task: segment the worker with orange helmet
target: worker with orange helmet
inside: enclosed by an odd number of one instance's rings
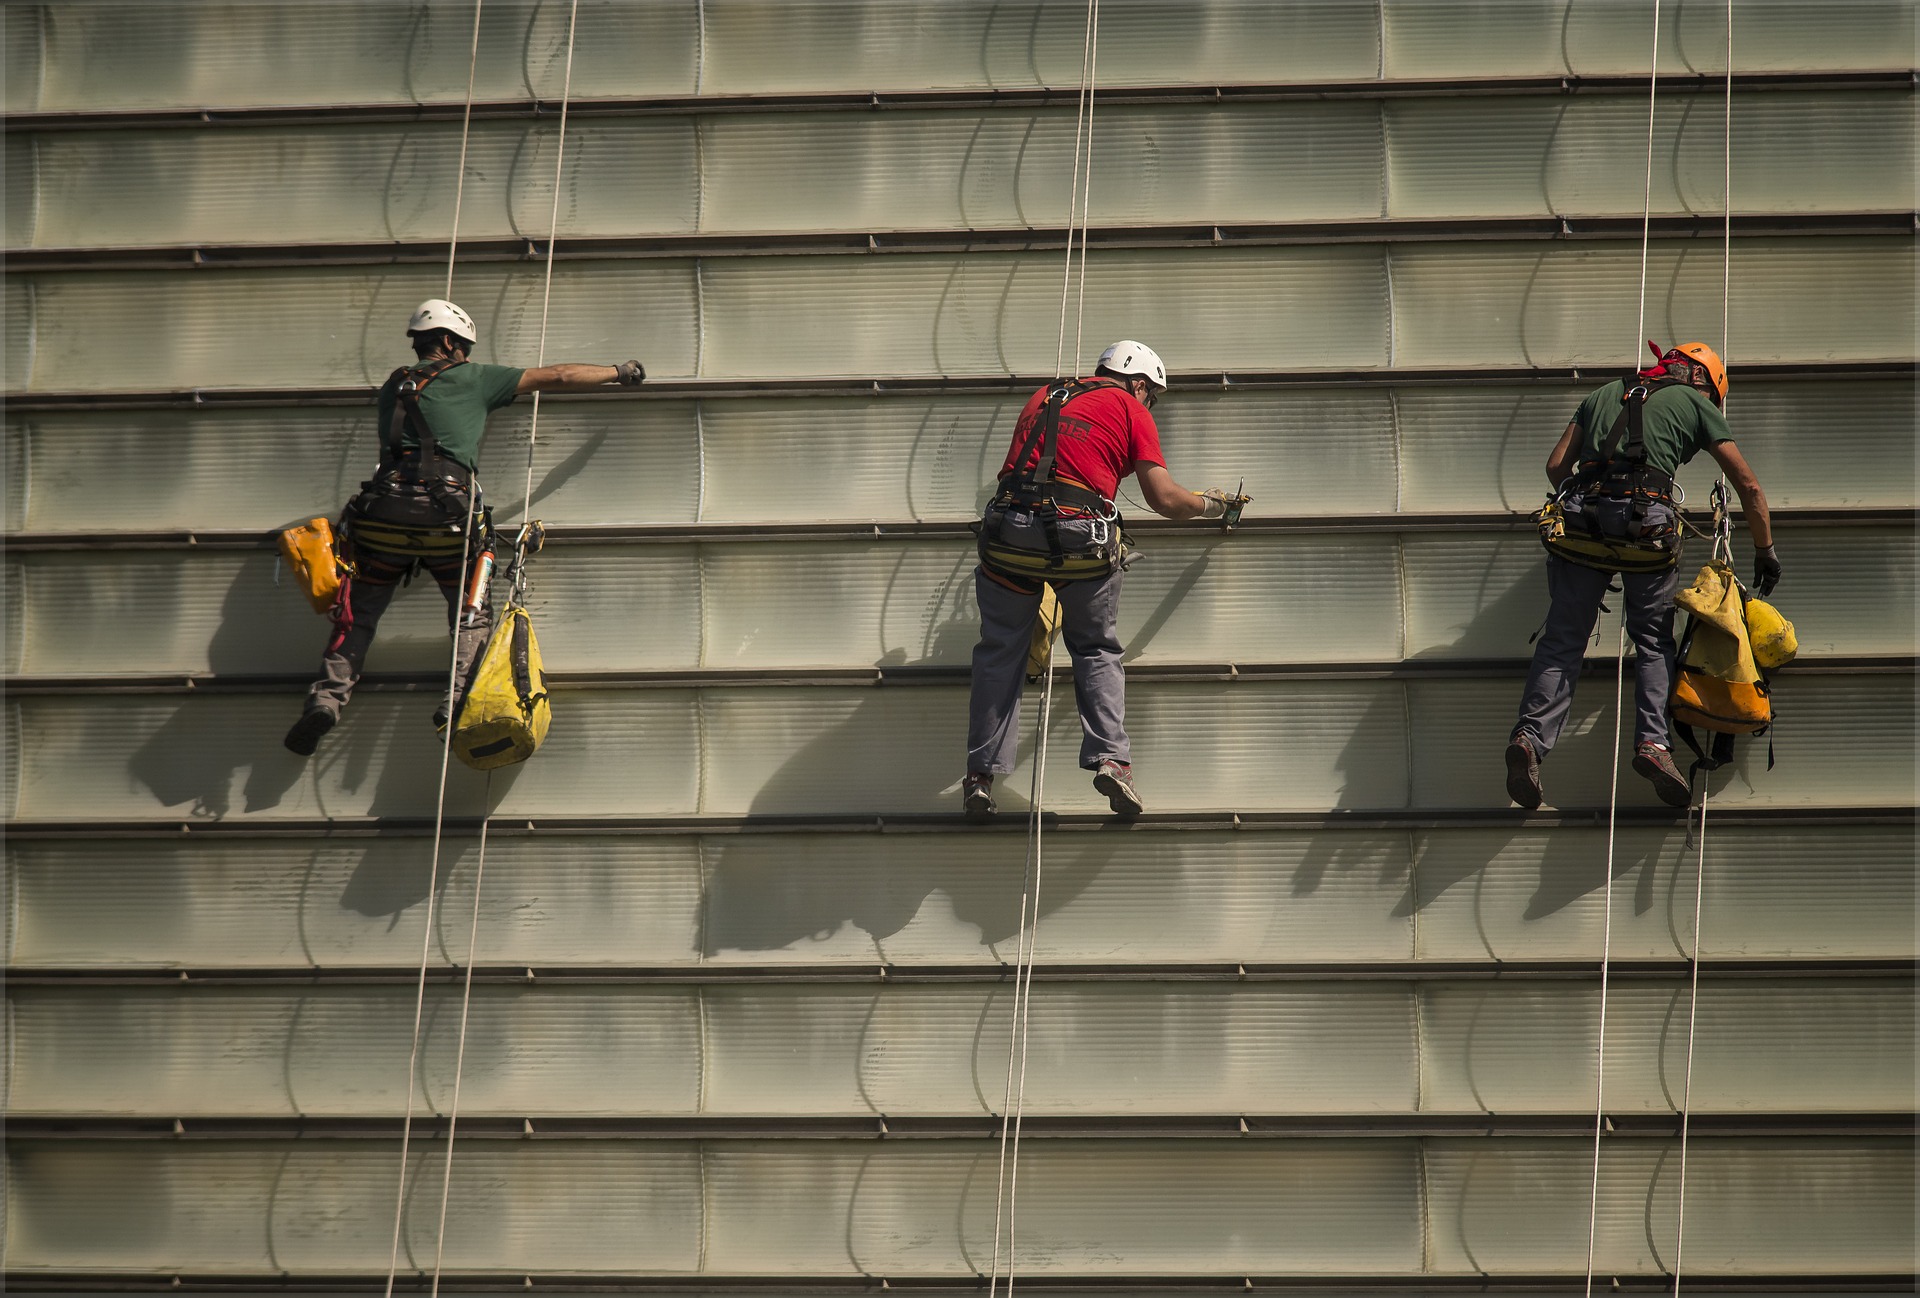
[[[1584,654],[1615,572],[1624,586],[1626,630],[1635,647],[1636,705],[1634,770],[1648,779],[1660,800],[1677,808],[1689,804],[1690,786],[1670,755],[1668,703],[1676,649],[1673,628],[1681,529],[1672,476],[1702,449],[1717,461],[1740,498],[1756,550],[1754,583],[1762,596],[1772,590],[1781,575],[1765,493],[1736,445],[1722,411],[1729,380],[1719,356],[1704,343],[1685,343],[1666,351],[1649,342],[1657,361],[1628,380],[1616,380],[1586,396],[1545,464],[1564,518],[1598,542],[1583,555],[1548,544],[1547,568],[1550,608],[1533,656],[1516,723],[1505,754],[1508,794],[1519,805],[1534,810],[1544,801],[1539,766],[1555,745],[1568,716]],[[1619,561],[1593,557],[1612,548]]]

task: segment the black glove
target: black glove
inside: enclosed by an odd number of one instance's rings
[[[624,386],[637,386],[644,382],[646,375],[641,363],[637,359],[624,362],[616,366],[617,382]]]
[[[1762,598],[1771,593],[1782,576],[1782,567],[1774,547],[1770,545],[1764,548],[1756,547],[1755,556],[1755,585],[1758,593]]]

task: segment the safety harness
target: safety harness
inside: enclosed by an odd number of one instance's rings
[[[362,485],[362,493],[350,504],[344,521],[356,544],[392,554],[431,560],[457,555],[465,542],[464,514],[479,494],[471,472],[454,460],[441,456],[432,430],[420,407],[421,394],[435,379],[467,361],[443,357],[419,366],[397,368],[387,382],[395,385],[392,412],[383,436],[381,462],[374,478]],[[405,447],[402,432],[411,429],[418,448]],[[479,544],[485,549],[490,530],[481,526]]]
[[[1082,380],[1062,380],[1050,388],[1026,438],[1012,459],[1014,468],[1002,478],[978,528],[980,562],[990,572],[1025,586],[1037,581],[1098,579],[1126,565],[1133,546],[1113,502],[1092,489],[1058,478],[1056,460],[1061,412],[1073,399],[1097,389],[1123,386],[1109,379]],[[1045,550],[1016,546],[1002,538],[1008,513],[1029,513],[1040,522],[1048,544]],[[1063,508],[1076,511],[1094,520],[1095,532],[1093,548],[1068,550],[1063,545],[1058,528]]]
[[[1582,566],[1613,572],[1642,573],[1665,571],[1679,563],[1684,536],[1678,521],[1648,526],[1647,513],[1652,503],[1674,504],[1674,479],[1648,462],[1644,436],[1644,409],[1651,394],[1663,387],[1692,386],[1685,378],[1670,375],[1646,380],[1637,376],[1621,395],[1621,408],[1596,455],[1586,459],[1535,516],[1543,546],[1551,553]],[[1596,502],[1601,499],[1632,501],[1628,532],[1624,537],[1605,532]],[[1564,501],[1578,497],[1579,509],[1568,511]]]

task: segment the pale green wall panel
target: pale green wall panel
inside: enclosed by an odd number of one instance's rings
[[[1575,982],[1252,984],[1226,982],[1036,986],[1031,1004],[1024,1111],[1034,1116],[1576,1113],[1592,1104],[1599,989]],[[464,1117],[994,1115],[1003,1107],[1012,986],[800,986],[478,987],[470,1006],[458,1112]],[[389,1116],[403,1112],[415,1007],[412,988],[18,989],[11,994],[10,1113],[16,1116],[248,1117]],[[1690,1093],[1692,1112],[1898,1112],[1913,1092],[1913,994],[1910,980],[1715,980],[1702,985],[1691,1093],[1686,1088],[1689,994],[1684,981],[1624,982],[1608,997],[1606,1106],[1611,1113],[1676,1112]],[[426,1115],[449,1112],[460,1043],[461,996],[455,986],[436,986],[425,1003],[414,1107]]]
[[[1725,206],[1725,98],[1708,95],[1671,96],[1656,109],[1652,196],[1636,181],[1646,165],[1646,97],[1625,95],[1527,101],[1499,98],[1386,100],[1389,215],[1398,217],[1640,214],[1646,202],[1654,213],[1720,214]],[[1747,94],[1735,95],[1732,192],[1735,212],[1871,211],[1910,208],[1913,191],[1912,95],[1897,91]]]
[[[837,89],[914,91],[932,88],[1078,86],[1082,78],[1086,15],[1085,6],[975,0],[875,4],[857,0],[708,0],[704,92],[719,94],[801,92]],[[1218,0],[1202,8],[1149,0],[1109,0],[1102,8],[1097,83],[1102,86],[1370,79],[1378,73],[1377,17],[1371,6],[1325,0],[1276,6],[1253,0]]]
[[[1291,963],[1320,961],[1596,959],[1603,945],[1604,830],[1347,831],[1055,836],[1042,889],[1041,959],[1050,963]],[[482,887],[479,948],[483,962],[502,965],[979,964],[1013,960],[1023,857],[1017,836],[751,834],[708,837],[502,837],[495,832]],[[311,847],[263,840],[64,844],[15,841],[9,859],[17,893],[10,961],[19,966],[405,966],[418,961],[431,841],[398,839]],[[1707,835],[1704,950],[1709,958],[1913,958],[1913,830],[1908,827],[1764,828],[1715,824]],[[1618,959],[1674,959],[1691,953],[1696,861],[1683,830],[1620,829],[1609,950]],[[465,960],[477,856],[471,831],[450,835],[442,861],[444,904],[436,909],[434,960]]]
[[[1567,1141],[1264,1140],[1255,1142],[1033,1141],[1023,1150],[1020,1267],[1023,1274],[1220,1275],[1580,1274],[1586,1253],[1589,1144]],[[454,1163],[446,1263],[452,1271],[972,1276],[992,1249],[995,1148],[992,1142],[635,1142],[495,1143],[467,1142]],[[386,1264],[397,1155],[390,1145],[343,1141],[292,1146],[12,1143],[9,1265],[23,1272],[87,1267],[169,1274],[194,1261],[199,1272],[381,1272]],[[1895,1139],[1699,1139],[1692,1142],[1687,1231],[1700,1269],[1737,1274],[1900,1274],[1911,1264],[1913,1158]],[[1657,1275],[1671,1246],[1677,1167],[1664,1142],[1608,1142],[1602,1164],[1598,1266],[1606,1274]],[[440,1163],[437,1150],[418,1153],[402,1263],[431,1265]]]
[[[1383,0],[1385,75],[1391,78],[1449,77],[1472,74],[1491,76],[1646,74],[1653,54],[1655,0],[1482,0],[1478,3],[1449,4],[1423,0]],[[1742,0],[1735,12],[1734,65],[1740,71],[1794,71],[1907,67],[1914,37],[1912,0],[1829,0],[1815,7],[1791,0]],[[1660,10],[1658,69],[1662,75],[1723,73],[1726,67],[1726,6],[1667,2]]]
[[[1726,412],[1737,442],[1775,507],[1900,507],[1914,504],[1913,386],[1901,379],[1829,380],[1789,383],[1742,380],[1736,351]],[[1400,423],[1404,510],[1534,510],[1545,497],[1544,462],[1586,393],[1609,376],[1602,368],[1588,386],[1407,388],[1394,392]],[[1704,508],[1718,467],[1709,457],[1699,456],[1679,477],[1693,508]],[[1847,454],[1833,454],[1835,444],[1845,444]]]
[[[1604,244],[1413,246],[1392,249],[1396,366],[1445,368],[1519,364],[1624,366],[1647,359],[1645,344],[1634,339],[1639,304],[1640,254],[1632,242]],[[1818,239],[1743,239],[1733,264],[1731,313],[1735,331],[1727,354],[1748,362],[1914,359],[1912,240],[1833,237]],[[1722,261],[1716,244],[1654,241],[1649,255],[1644,333],[1664,345],[1695,338],[1721,340]]]
[[[44,4],[46,64],[39,83],[9,75],[9,111],[91,111],[359,103],[461,103],[466,95],[473,39],[474,5],[357,0],[320,6],[168,0],[163,3]],[[691,95],[698,44],[697,6],[690,0],[646,0],[642,22],[628,0],[587,0],[579,6],[572,84],[574,97]],[[483,5],[474,90],[475,99],[560,99],[565,72],[568,8],[524,0],[494,0]]]
[[[494,776],[492,808],[502,815],[873,814],[954,810],[964,744],[965,689],[954,687],[812,686],[564,691],[541,759]],[[1143,792],[1153,810],[1293,810],[1506,807],[1500,754],[1518,698],[1518,680],[1134,683],[1128,713]],[[166,698],[51,696],[18,699],[23,775],[14,815],[35,819],[432,815],[439,757],[423,694],[367,694],[313,763],[287,756],[278,742],[296,701],[293,695]],[[1909,797],[1914,776],[1912,676],[1783,677],[1775,693],[1787,761],[1767,772],[1764,741],[1742,744],[1735,763],[1712,778],[1717,803],[1729,806],[1899,806]],[[1596,679],[1576,697],[1568,731],[1545,773],[1549,802],[1560,807],[1606,805],[1613,725],[1611,692]],[[1105,811],[1077,764],[1078,718],[1062,705],[1050,736],[1048,805],[1062,811]],[[486,786],[483,775],[456,769],[448,789],[449,814],[475,814]],[[1030,754],[1001,785],[1002,811],[1022,811]],[[1657,806],[1644,780],[1622,780],[1623,805]],[[1867,768],[1845,758],[1864,749],[1876,755]]]
[[[991,489],[1024,395],[724,400],[691,401],[543,401],[534,475],[536,516],[559,524],[652,523],[719,522],[964,519],[974,516]],[[1175,477],[1197,485],[1248,482],[1251,517],[1394,511],[1533,510],[1545,495],[1544,460],[1586,389],[1491,384],[1442,389],[1175,390],[1154,412]],[[315,514],[333,514],[371,470],[378,449],[370,407],[313,409],[14,414],[8,422],[10,529],[58,532],[270,528]],[[1902,380],[1741,384],[1737,375],[1729,409],[1739,444],[1777,508],[1913,505],[1912,384]],[[483,467],[499,519],[518,518],[524,479],[527,402],[495,414]],[[1715,467],[1703,456],[1680,475],[1694,507],[1704,507]],[[232,475],[249,481],[247,493],[229,490]],[[1829,453],[1836,438],[1845,438],[1849,454]]]

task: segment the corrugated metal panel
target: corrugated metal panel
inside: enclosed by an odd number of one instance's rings
[[[446,240],[452,227],[462,130],[458,122],[190,132],[174,129],[9,137],[9,161],[17,148],[36,164],[23,201],[37,204],[38,219],[25,239],[8,246],[112,247],[176,244],[339,243],[397,240]],[[569,121],[562,185],[561,236],[693,232],[699,205],[693,119],[651,118],[627,122]],[[470,132],[466,159],[468,183],[460,193],[461,238],[546,237],[552,221],[555,123],[482,122]]]
[[[268,105],[338,102],[457,102],[464,96],[472,16],[455,7],[353,3],[313,15],[242,5],[175,3],[58,6],[10,19],[17,33],[9,42],[8,111]],[[633,23],[621,3],[582,4],[573,83],[576,97],[1078,85],[1081,76],[1084,11],[1071,6],[943,0],[878,6],[842,0],[708,0],[702,8],[683,2],[648,5],[646,24]],[[1452,16],[1419,0],[1391,0],[1384,6],[1323,2],[1276,7],[1247,0],[1211,4],[1203,14],[1117,0],[1102,9],[1100,85],[1365,80],[1432,77],[1639,73],[1646,69],[1650,2],[1594,12],[1567,0],[1512,0]],[[1735,54],[1740,70],[1898,68],[1913,39],[1912,10],[1903,0],[1844,0],[1810,12],[1799,6],[1761,3],[1742,15]],[[502,0],[484,14],[475,92],[478,98],[559,97],[567,17],[548,6]],[[1662,72],[1719,72],[1725,63],[1721,11],[1683,8],[1663,14]],[[47,26],[45,71],[34,29]]]
[[[1101,226],[1573,214],[1638,215],[1643,193],[1617,180],[1643,158],[1645,104],[1639,96],[1596,96],[1570,100],[1510,98],[1117,106],[1097,114],[1101,156],[1148,159],[1147,165],[1095,169],[1090,211]],[[1063,225],[1073,153],[1074,112],[1013,110],[585,119],[569,125],[561,236],[1019,228]],[[454,123],[253,129],[208,134],[163,130],[9,136],[9,247],[336,242],[444,238],[450,227],[461,136]],[[1910,94],[1881,92],[1742,94],[1734,106],[1746,147],[1735,154],[1734,194],[1739,212],[1855,212],[1911,206],[1913,137]],[[460,226],[466,239],[545,235],[550,221],[553,125],[481,121],[470,135]],[[1652,210],[1718,214],[1723,204],[1722,115],[1690,96],[1661,109]]]
[[[710,400],[692,401],[543,401],[535,474],[537,516],[561,524],[652,523],[716,522],[961,519],[976,516],[1006,450],[1024,394],[915,397]],[[1406,511],[1533,509],[1544,495],[1543,462],[1586,389],[1491,384],[1457,388],[1350,388],[1284,391],[1177,388],[1154,412],[1176,477],[1198,484],[1249,481],[1252,517]],[[15,414],[7,423],[9,528],[51,531],[270,528],[313,513],[332,513],[371,469],[378,445],[369,408]],[[1907,506],[1914,504],[1911,381],[1741,382],[1736,371],[1730,411],[1741,448],[1761,477],[1774,507]],[[485,462],[501,519],[518,517],[527,421],[525,405],[495,414]],[[1695,507],[1704,505],[1716,466],[1702,456],[1680,476]],[[1845,438],[1848,454],[1831,454],[1835,438]]]
[[[1617,0],[1600,7],[1569,0],[1502,0],[1466,6],[1438,5],[1425,0],[1382,0],[1386,76],[1400,78],[1459,76],[1465,67],[1487,76],[1646,74],[1652,49],[1653,0]],[[1903,67],[1915,34],[1910,0],[1829,0],[1817,7],[1786,3],[1742,4],[1736,18],[1735,67],[1741,71]],[[1721,73],[1726,67],[1726,20],[1723,6],[1666,5],[1660,12],[1660,74]]]
[[[973,545],[962,539],[919,542],[746,542],[559,547],[534,566],[532,602],[549,671],[967,665],[978,634]],[[1543,554],[1531,534],[1166,537],[1150,539],[1127,575],[1119,631],[1129,661],[1145,664],[1398,662],[1401,658],[1523,658],[1546,607]],[[270,555],[185,552],[137,557],[108,552],[36,553],[8,561],[9,631],[22,642],[8,670],[57,675],[170,672],[297,673],[314,668],[327,631]],[[1797,623],[1801,657],[1911,653],[1916,565],[1911,529],[1795,529],[1784,536],[1794,578],[1779,604]],[[443,669],[448,652],[443,602],[423,581],[418,592],[397,600],[368,661],[373,671]],[[1612,657],[1615,640],[1589,645],[1596,656]]]
[[[1443,368],[1504,364],[1625,366],[1645,358],[1644,345],[1635,342],[1640,276],[1639,248],[1624,241],[1610,244],[1411,246],[1392,250],[1396,341],[1394,365]],[[1749,363],[1798,359],[1913,359],[1914,340],[1911,239],[1743,240],[1731,288],[1734,352]],[[1650,247],[1644,330],[1660,340],[1720,337],[1723,265],[1717,246],[1658,242]]]
[[[495,777],[493,809],[505,815],[868,814],[953,810],[964,745],[965,689],[801,686],[571,691],[562,696],[541,759]],[[1518,681],[1266,681],[1235,684],[1136,683],[1128,712],[1143,793],[1154,810],[1506,807],[1500,755],[1517,701]],[[374,694],[359,700],[322,760],[309,764],[284,753],[277,742],[295,707],[293,696],[189,696],[185,699],[57,696],[20,699],[24,766],[15,816],[58,820],[193,815],[240,818],[432,814],[439,757],[425,698]],[[1736,763],[1713,778],[1718,803],[1747,806],[1898,806],[1909,798],[1915,769],[1912,676],[1786,677],[1776,689],[1782,733],[1793,736],[1788,762],[1767,772],[1764,744],[1744,744]],[[1546,777],[1549,803],[1561,806],[1605,805],[1612,734],[1611,690],[1584,689]],[[1062,699],[1051,740],[1048,805],[1064,812],[1105,809],[1077,765],[1078,719]],[[448,788],[449,815],[479,812],[485,778],[457,770]],[[1028,778],[1025,759],[1002,788],[1002,809],[1018,813]],[[1622,782],[1624,805],[1656,805],[1638,777]],[[1870,768],[1846,759],[1861,750],[1876,755]]]
[[[1386,101],[1389,215],[1402,217],[1639,213],[1648,201],[1653,212],[1721,213],[1725,204],[1724,101],[1692,96],[1669,99],[1656,111],[1653,194],[1620,180],[1645,166],[1647,105],[1644,95],[1532,101],[1523,109],[1507,98]],[[1913,133],[1910,94],[1898,93],[1737,95],[1732,110],[1738,129],[1732,188],[1736,212],[1780,212],[1894,210],[1912,206]]]
[[[1736,439],[1776,507],[1911,505],[1915,501],[1912,447],[1914,391],[1908,380],[1788,383],[1742,382],[1737,349],[1727,410]],[[1402,509],[1534,509],[1546,493],[1543,464],[1588,389],[1497,387],[1482,388],[1408,388],[1395,391],[1395,409],[1401,425]],[[1717,467],[1702,455],[1679,476],[1694,507],[1704,507]],[[1848,454],[1832,454],[1835,442],[1845,442]],[[1717,326],[1703,336],[1718,338]]]
[[[1057,834],[1049,842],[1041,896],[1040,959],[1050,963],[1093,964],[1596,959],[1602,947],[1605,829],[1186,832],[1175,834]],[[488,850],[478,943],[481,962],[506,966],[761,964],[997,964],[1013,960],[1024,853],[1016,836],[788,834],[528,838],[494,835]],[[418,960],[431,845],[424,839],[315,843],[170,838],[121,842],[11,842],[8,867],[17,893],[10,962],[17,966],[408,966]],[[1911,958],[1915,955],[1912,827],[1756,828],[1712,823],[1707,839],[1703,949],[1710,958]],[[1610,952],[1621,959],[1682,957],[1690,951],[1696,854],[1680,829],[1619,829]],[[467,831],[450,837],[442,862],[444,903],[436,913],[435,960],[466,959],[476,848]]]
[[[1620,364],[1628,361],[1638,292],[1638,253],[1629,243],[1417,245],[1392,251],[1391,330],[1386,249],[1371,245],[1111,252],[1088,265],[1085,335],[1088,352],[1152,319],[1170,322],[1156,346],[1174,370]],[[634,352],[659,376],[741,377],[953,375],[1051,372],[1058,344],[1060,260],[1041,253],[737,258],[702,265],[698,295],[691,262],[582,261],[557,268],[546,355],[580,360]],[[416,301],[445,287],[436,270],[413,267],[380,270],[61,273],[16,276],[9,297],[8,366],[18,390],[127,390],[371,383],[384,376],[396,353],[394,327]],[[1863,237],[1744,241],[1732,309],[1747,331],[1738,352],[1748,362],[1913,358],[1912,240]],[[1721,263],[1703,244],[1655,244],[1646,330],[1666,338],[1718,335]],[[468,269],[457,295],[496,305],[481,311],[481,359],[527,358],[537,343],[541,276],[537,265]],[[233,339],[245,326],[259,350],[236,366]],[[109,372],[96,363],[103,349],[122,358]]]
[[[275,4],[123,1],[119,3],[38,6],[46,56],[39,76],[8,77],[7,111],[87,111],[360,103],[459,103],[466,97],[474,18],[472,6],[354,0],[312,8]],[[579,7],[571,93],[577,98],[694,94],[698,39],[697,6],[690,0],[648,3],[643,23],[622,0],[586,0]],[[530,0],[496,0],[484,6],[474,92],[477,100],[538,98],[558,102],[565,74],[568,10]],[[21,57],[22,70],[30,73],[42,59]]]
[[[1589,1174],[1581,1140],[1478,1141],[1032,1142],[1023,1150],[1018,1263],[1022,1274],[1245,1275],[1580,1274],[1585,1256]],[[455,1160],[446,1250],[449,1271],[643,1274],[974,1276],[992,1252],[995,1145],[990,1142],[495,1143],[474,1141]],[[37,1144],[11,1141],[10,1267],[26,1273],[56,1268],[302,1274],[385,1270],[397,1156],[390,1145]],[[1691,1142],[1688,1253],[1703,1273],[1901,1274],[1911,1265],[1913,1156],[1904,1139],[1700,1139]],[[1604,1274],[1647,1275],[1670,1263],[1676,1168],[1667,1142],[1612,1143],[1603,1159],[1597,1268]],[[439,1150],[417,1154],[403,1265],[431,1264],[438,1203]]]
[[[1035,987],[1024,1108],[1030,1115],[1574,1113],[1592,1105],[1598,987],[1567,983],[1140,984]],[[1003,1103],[1011,986],[786,987],[479,987],[471,1005],[460,1097],[461,1116],[905,1116],[997,1113]],[[398,1116],[415,1014],[412,987],[13,991],[9,999],[14,1031],[8,1112],[16,1116]],[[1914,1000],[1911,980],[1708,981],[1700,991],[1692,1112],[1891,1112],[1913,1095]],[[1619,986],[1608,1001],[1608,1110],[1678,1112],[1685,1084],[1689,998],[1685,983]],[[426,1003],[415,1108],[445,1114],[453,1089],[461,1007],[458,988],[437,987]]]

